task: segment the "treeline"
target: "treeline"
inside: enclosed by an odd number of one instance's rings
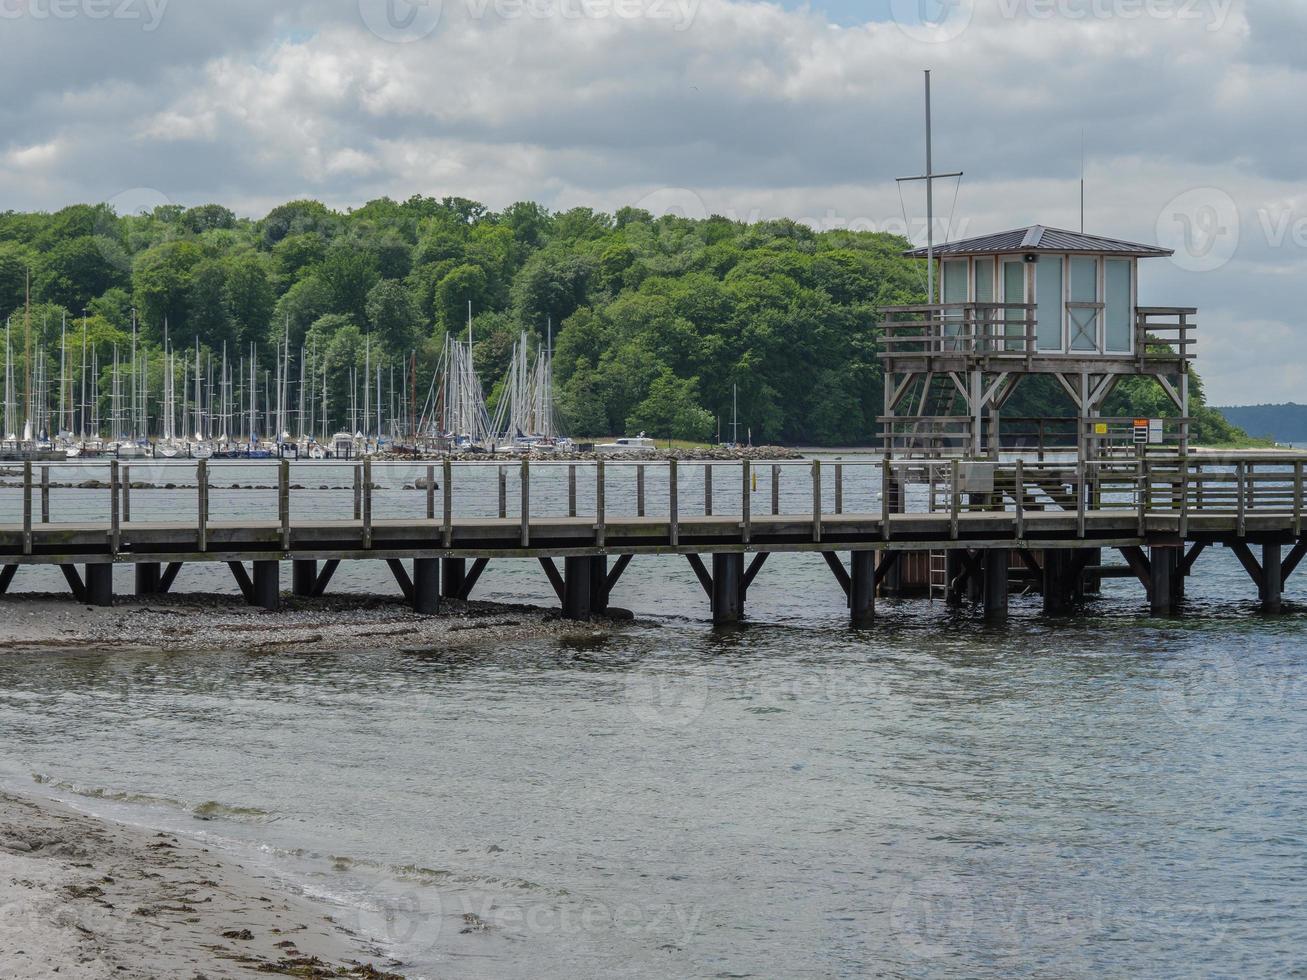
[[[175,349],[228,350],[234,361],[256,344],[265,369],[286,330],[294,358],[302,346],[328,365],[335,415],[348,403],[348,367],[363,368],[365,342],[373,362],[398,367],[416,357],[424,383],[435,369],[446,335],[465,337],[471,304],[479,372],[488,388],[500,380],[522,329],[542,343],[552,333],[559,409],[569,430],[579,437],[637,432],[706,440],[728,425],[737,387],[741,426],[757,443],[862,444],[875,440],[883,396],[873,309],[923,300],[923,270],[899,255],[908,243],[890,234],[822,232],[786,220],[747,224],[719,217],[691,220],[626,208],[610,215],[582,207],[558,213],[524,201],[497,212],[469,199],[415,197],[401,204],[385,198],[343,213],[306,199],[282,205],[260,220],[246,219],[219,205],[159,208],[145,215],[117,215],[106,205],[78,205],[53,213],[0,214],[0,303],[21,327],[30,275],[32,329],[56,377],[60,331],[67,320],[69,350],[80,351],[84,333],[106,364],[113,345],[128,345],[134,308],[151,362],[151,393],[160,393],[165,325]],[[1070,405],[1054,390],[1034,386],[1018,393],[1008,414],[1070,414]],[[1239,435],[1219,414],[1199,408],[1199,439],[1222,442]],[[1115,412],[1146,414],[1153,392],[1129,382],[1116,397]]]

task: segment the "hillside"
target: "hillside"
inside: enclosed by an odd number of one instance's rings
[[[874,441],[883,397],[873,310],[923,299],[922,266],[898,255],[908,243],[890,234],[818,232],[786,220],[747,224],[718,217],[690,220],[627,208],[610,215],[583,208],[556,213],[526,201],[497,212],[467,199],[415,197],[400,203],[385,198],[343,213],[315,201],[293,201],[254,221],[217,204],[120,216],[104,205],[78,205],[53,213],[0,214],[0,304],[21,328],[27,274],[31,273],[33,350],[44,350],[48,377],[57,377],[60,330],[66,318],[69,350],[80,351],[84,334],[107,373],[115,345],[128,349],[133,307],[140,318],[152,397],[162,391],[164,324],[177,350],[193,347],[245,357],[255,344],[264,369],[273,367],[275,345],[287,329],[292,358],[303,346],[329,365],[331,415],[340,424],[350,400],[350,375],[362,376],[364,361],[400,372],[415,355],[421,379],[430,378],[447,333],[464,336],[469,302],[475,314],[476,358],[487,389],[501,379],[519,331],[555,338],[558,405],[572,433],[579,436],[647,430],[652,435],[707,439],[730,414],[733,388],[738,384],[740,419],[755,441],[827,445]],[[1019,391],[1010,414],[1068,414],[1070,405],[1052,385]],[[1161,389],[1129,383],[1114,397],[1113,414],[1154,414]],[[1202,408],[1199,384],[1198,441],[1223,442],[1237,436],[1223,418]]]
[[[1249,406],[1222,407],[1217,409],[1227,420],[1251,434],[1273,439],[1281,443],[1307,443],[1307,405],[1286,403]]]

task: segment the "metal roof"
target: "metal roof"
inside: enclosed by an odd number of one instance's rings
[[[936,245],[934,249],[935,256],[987,255],[1013,253],[1072,253],[1113,254],[1137,257],[1165,257],[1174,254],[1173,250],[1038,225]],[[927,248],[916,248],[903,253],[907,258],[927,258]]]

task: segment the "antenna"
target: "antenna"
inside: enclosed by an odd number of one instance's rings
[[[938,179],[959,178],[964,176],[963,172],[936,174],[933,170],[933,127],[932,123],[931,70],[927,69],[924,73],[925,79],[925,118],[926,172],[921,176],[898,178],[898,182],[924,181],[926,185],[927,209],[928,302],[935,303],[934,264],[934,181]]]
[[[1081,133],[1081,168],[1080,191],[1080,230],[1082,234],[1085,232],[1085,174],[1086,170],[1085,159],[1085,147],[1084,130],[1082,126]]]

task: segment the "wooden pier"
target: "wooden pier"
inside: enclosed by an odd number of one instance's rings
[[[363,464],[335,469],[352,471],[352,485],[307,493],[296,482],[331,464],[279,462],[260,466],[270,483],[265,494],[219,488],[214,463],[166,464],[169,505],[158,506],[161,478],[143,488],[116,462],[77,466],[80,482],[57,484],[46,464],[23,463],[21,493],[21,521],[0,524],[0,593],[9,589],[26,566],[58,566],[77,600],[101,606],[114,602],[113,566],[133,565],[136,594],[168,593],[189,563],[226,563],[249,603],[273,610],[281,600],[281,564],[291,562],[293,594],[320,597],[343,561],[385,560],[414,610],[436,615],[442,598],[468,599],[489,562],[513,559],[535,561],[553,586],[565,616],[579,620],[606,609],[612,588],[648,555],[681,555],[703,588],[716,623],[742,618],[749,590],[774,553],[805,552],[822,555],[858,626],[874,623],[877,596],[899,594],[902,556],[919,555],[942,570],[934,585],[950,604],[974,599],[990,620],[1005,617],[1013,581],[1040,590],[1048,613],[1067,613],[1104,576],[1137,578],[1154,614],[1177,614],[1196,559],[1208,547],[1226,547],[1239,558],[1268,612],[1281,609],[1284,585],[1307,554],[1304,534],[1304,459],[1282,453],[1079,462],[912,461],[678,464],[674,462],[611,464]],[[57,493],[104,509],[99,519],[54,520]],[[217,495],[251,515],[235,519],[211,519]],[[412,515],[376,517],[376,500],[382,495]],[[177,493],[192,497],[192,520],[175,517]]]

